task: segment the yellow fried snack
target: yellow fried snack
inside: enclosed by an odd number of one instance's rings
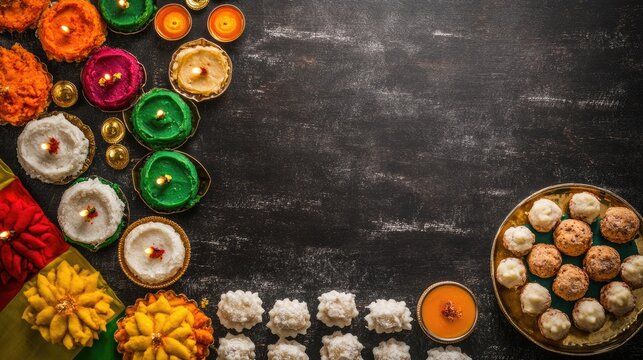
[[[126,310],[126,316],[119,320],[115,338],[118,342],[118,349],[123,355],[124,360],[148,359],[153,360],[197,360],[204,359],[208,354],[208,346],[214,341],[211,321],[197,306],[182,295],[178,296],[170,291],[161,291],[155,295],[149,293],[145,300],[139,299],[137,303]],[[195,327],[195,318],[199,318],[199,326]]]
[[[28,305],[23,314],[22,318],[30,324],[34,330],[38,330],[43,338],[48,342],[61,344],[68,349],[79,347],[92,346],[93,340],[98,339],[98,331],[106,331],[106,324],[114,314],[110,304],[115,300],[103,290],[98,288],[99,273],[85,270],[76,265],[72,266],[66,261],[62,261],[56,268],[49,271],[46,275],[38,274],[34,285],[23,293],[27,299]]]

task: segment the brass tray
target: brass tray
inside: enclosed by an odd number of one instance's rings
[[[618,319],[608,313],[606,324],[596,332],[590,333],[583,332],[573,326],[568,336],[560,341],[554,341],[544,338],[540,333],[537,326],[537,317],[533,317],[522,314],[519,298],[520,291],[507,289],[497,283],[495,276],[495,270],[501,259],[514,256],[502,246],[502,237],[506,229],[512,226],[528,224],[527,213],[534,201],[540,198],[546,198],[552,200],[560,206],[564,214],[568,214],[568,202],[573,194],[585,191],[595,194],[601,202],[601,219],[609,206],[621,206],[629,208],[634,211],[643,223],[643,218],[629,203],[611,191],[590,185],[574,183],[567,183],[544,188],[534,193],[523,200],[509,213],[500,226],[495,236],[491,251],[490,263],[493,288],[500,309],[510,323],[522,334],[531,341],[542,348],[560,354],[578,356],[595,355],[618,348],[634,336],[643,326],[643,288],[632,290],[637,299],[635,310],[624,317]],[[640,228],[639,232],[633,241],[639,254],[643,253],[643,234]]]
[[[170,286],[180,279],[186,271],[190,261],[191,253],[191,247],[189,239],[184,230],[176,223],[163,217],[152,216],[140,219],[134,222],[127,227],[121,236],[118,245],[118,259],[122,270],[130,280],[139,286],[151,289],[162,289]],[[177,273],[168,279],[160,283],[150,284],[139,279],[130,269],[125,261],[124,252],[124,241],[131,231],[140,225],[151,222],[159,222],[171,226],[179,235],[185,247],[185,258],[182,266]]]

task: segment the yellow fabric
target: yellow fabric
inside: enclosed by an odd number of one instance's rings
[[[9,167],[5,164],[1,158],[0,160],[0,190],[4,189],[7,186],[16,178]]]
[[[53,344],[46,342],[37,330],[32,330],[29,324],[21,318],[24,311],[28,304],[23,292],[36,282],[34,277],[24,285],[21,292],[0,312],[0,347],[3,360],[36,360],[51,359],[62,360],[73,359],[82,349],[67,350],[62,344]],[[75,248],[71,247],[64,253],[55,259],[39,272],[45,274],[64,260],[72,265],[78,264],[81,268],[96,271],[86,259],[75,249]],[[99,286],[105,288],[107,293],[115,300],[110,306],[116,314],[108,321],[114,320],[125,309],[124,305],[100,275],[99,280]]]

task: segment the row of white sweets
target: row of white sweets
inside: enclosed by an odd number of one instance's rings
[[[298,342],[287,338],[305,334],[311,325],[309,312],[306,302],[287,299],[277,300],[270,311],[267,326],[272,333],[280,337],[277,343],[268,346],[268,360],[288,359],[293,360],[308,360],[305,347]],[[240,332],[245,329],[249,329],[262,322],[263,307],[262,302],[257,293],[238,291],[223,293],[218,304],[217,316],[224,327]],[[366,307],[371,311],[365,318],[368,329],[381,333],[392,333],[411,329],[411,312],[403,301],[377,299]],[[358,313],[354,294],[334,291],[320,295],[317,317],[321,322],[330,327],[336,326],[340,328],[349,326]],[[354,335],[337,331],[322,338],[323,345],[320,351],[322,360],[362,360],[361,353],[364,347]],[[220,340],[217,360],[249,360],[255,358],[255,345],[246,335],[234,335],[230,333]],[[403,342],[392,339],[380,343],[373,351],[375,360],[410,360],[409,346]]]

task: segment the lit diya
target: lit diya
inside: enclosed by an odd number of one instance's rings
[[[0,3],[0,32],[5,30],[21,32],[35,25],[42,13],[50,4],[50,0],[2,0]]]
[[[158,35],[162,37],[163,39],[171,41],[178,40],[186,36],[189,32],[192,26],[192,19],[190,14],[186,8],[177,4],[169,4],[160,8],[155,17],[154,24],[155,22],[155,29]]]
[[[76,117],[66,113],[55,112],[33,121],[29,122],[17,139],[17,153],[19,162],[29,176],[40,180],[46,183],[63,184],[75,179],[86,170],[92,162],[95,150],[94,138],[90,128],[85,125]]]
[[[95,251],[105,247],[119,238],[127,223],[127,202],[118,185],[101,178],[93,177],[79,179],[63,193],[58,209],[58,221],[67,241],[89,249]]]
[[[49,92],[52,86],[52,76],[48,72],[46,66],[39,61],[34,55],[16,43],[9,49],[0,46],[0,123],[5,122],[17,126],[22,125],[45,111],[49,103]]]
[[[99,0],[99,9],[109,27],[116,32],[128,34],[137,32],[149,24],[156,10],[155,4],[153,0]]]
[[[165,89],[155,88],[143,95],[136,104],[128,118],[126,113],[126,121],[134,136],[140,143],[149,148],[155,150],[176,148],[184,143],[194,132],[198,123],[198,112],[195,106],[187,102],[176,93]]]
[[[135,188],[139,193],[144,201],[151,209],[161,213],[172,213],[186,210],[194,206],[206,194],[210,181],[209,176],[201,164],[186,154],[176,151],[157,151],[140,161],[133,170],[133,180]]]
[[[219,46],[211,42],[204,39],[200,39],[188,42],[179,47],[175,52],[170,63],[169,72],[170,81],[174,89],[182,95],[190,99],[197,101],[201,101],[218,97],[226,90],[231,80],[232,74],[232,63],[227,53]]]
[[[422,329],[428,337],[437,342],[445,344],[458,342],[466,338],[474,329],[477,321],[478,313],[478,308],[476,300],[472,292],[464,286],[455,282],[446,281],[437,283],[426,289],[420,297],[417,306],[417,317]]]
[[[44,12],[38,24],[37,35],[49,60],[72,62],[82,61],[95,49],[104,43],[106,39],[106,25],[103,21],[98,10],[87,0],[60,0]]]
[[[185,271],[189,263],[190,255],[190,244],[186,234],[179,225],[167,219],[158,217],[149,217],[138,220],[128,227],[119,243],[119,259],[122,269],[129,278],[140,286],[151,288],[167,287],[179,279]]]
[[[125,50],[103,46],[94,52],[85,64],[81,73],[81,78],[83,93],[89,102],[103,111],[121,111],[127,109],[134,103],[141,93],[146,77],[144,69],[135,56]]]
[[[209,16],[207,24],[209,33],[217,40],[221,42],[230,42],[239,38],[242,34],[245,28],[245,19],[244,15],[240,9],[233,5],[228,4],[224,4],[216,7]]]

